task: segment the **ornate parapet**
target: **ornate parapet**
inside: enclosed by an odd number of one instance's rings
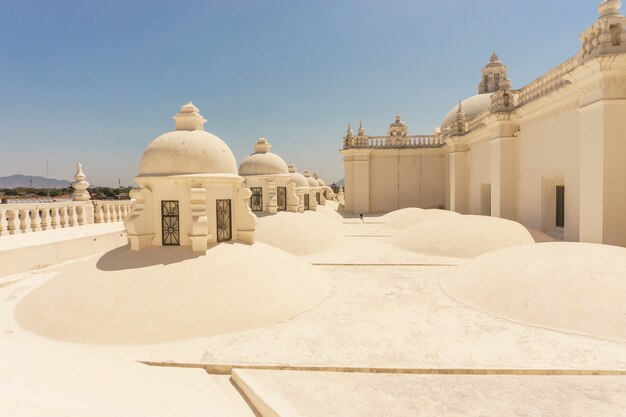
[[[72,227],[94,223],[93,208],[92,201],[78,201],[72,202],[32,203],[0,204],[0,236],[16,234],[36,232]]]
[[[344,138],[344,149],[361,148],[387,149],[398,148],[436,148],[444,145],[443,141],[436,135],[409,135],[405,136],[372,136],[360,137],[356,136],[351,138]]]

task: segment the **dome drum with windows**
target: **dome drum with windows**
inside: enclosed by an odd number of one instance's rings
[[[210,243],[235,240],[251,243],[255,241],[256,218],[249,208],[250,192],[243,183],[243,178],[238,175],[236,162],[233,154],[225,142],[218,137],[204,130],[205,120],[194,105],[189,101],[174,117],[176,129],[159,136],[148,145],[140,160],[139,174],[135,179],[141,188],[132,191],[131,195],[137,202],[125,222],[131,249],[139,250],[154,246],[190,246],[193,251],[206,251]]]

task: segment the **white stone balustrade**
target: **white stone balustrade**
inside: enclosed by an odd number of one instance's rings
[[[92,202],[94,206],[94,223],[107,223],[123,221],[130,212],[133,204],[134,204],[134,200],[94,200]]]
[[[356,136],[349,138],[344,138],[345,149],[350,148],[433,148],[440,147],[444,145],[443,139],[438,136],[432,135],[409,135],[405,136]]]
[[[0,236],[36,232],[77,226],[96,223],[105,223],[122,221],[130,213],[134,200],[97,201],[76,201],[45,203],[34,203],[0,204]]]

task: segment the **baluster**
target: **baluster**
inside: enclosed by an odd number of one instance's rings
[[[50,216],[50,223],[51,229],[55,229],[58,228],[58,207],[51,207],[48,212]]]
[[[7,229],[10,235],[16,234],[16,232],[19,232],[19,227],[16,223],[16,219],[18,216],[17,210],[12,209],[7,211]]]
[[[36,207],[30,211],[30,227],[32,232],[37,232],[42,230],[40,224],[40,214],[39,216],[40,211],[38,207]]]
[[[41,230],[45,231],[48,230],[49,222],[48,218],[49,220],[48,212],[49,214],[48,208],[44,206],[39,212],[40,218],[40,224]]]
[[[73,206],[67,206],[66,208],[67,212],[67,216],[68,224],[69,227],[73,227],[75,224],[75,207]]]
[[[23,210],[19,210],[18,214],[19,224],[19,231],[22,233],[28,233],[30,230],[30,214],[29,210],[21,209]]]
[[[78,225],[83,225],[84,223],[83,208],[82,206],[79,206],[75,207],[77,218]]]
[[[58,215],[59,219],[58,226],[61,228],[66,228],[67,226],[66,211],[66,207],[63,205],[58,207]]]
[[[94,205],[94,223],[101,223],[102,221],[102,205],[100,201],[96,201]]]
[[[104,202],[103,205],[103,213],[104,215],[103,222],[108,223],[110,222],[110,207],[108,203]]]

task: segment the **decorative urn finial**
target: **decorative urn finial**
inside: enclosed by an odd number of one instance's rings
[[[77,170],[75,176],[75,180],[72,184],[74,191],[72,195],[72,201],[88,201],[91,197],[88,191],[89,184],[86,180],[85,181],[86,177],[82,169],[82,165],[79,161],[77,165]]]

